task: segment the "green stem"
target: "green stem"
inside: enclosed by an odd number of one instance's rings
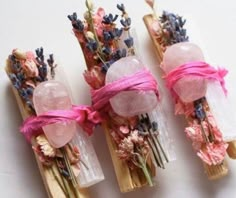
[[[153,186],[154,185],[152,180],[148,169],[144,160],[139,153],[138,155],[137,153],[138,160],[141,166],[143,172],[149,185],[149,186]]]
[[[75,188],[79,185],[78,184],[73,172],[71,168],[71,166],[68,158],[66,154],[66,150],[65,152],[64,148],[61,148],[61,153],[62,151],[63,156],[66,166],[67,169],[71,178],[72,183]]]
[[[65,190],[67,193],[68,198],[73,198],[73,194],[72,193],[69,185],[67,179],[64,178],[64,176],[60,177],[62,178],[62,181],[65,188]],[[56,168],[57,166],[57,169],[59,169],[58,166],[58,162],[56,159],[57,164]]]

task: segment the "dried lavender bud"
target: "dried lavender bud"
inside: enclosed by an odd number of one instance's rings
[[[195,106],[195,111],[194,109],[196,118],[198,118],[200,120],[204,120],[206,116],[204,109],[202,105],[202,103],[197,103]]]
[[[125,12],[125,8],[124,4],[117,4],[117,7],[120,11]]]
[[[123,30],[123,29],[114,28],[115,37],[119,38],[122,34]]]
[[[86,47],[92,52],[95,52],[97,50],[98,46],[97,42],[94,40],[90,40],[86,43]]]
[[[161,36],[163,45],[165,46],[172,45],[176,43],[188,41],[188,37],[186,34],[186,29],[182,28],[185,24],[186,20],[183,20],[182,17],[179,16],[172,13],[169,13],[167,12],[165,10],[160,18],[160,21],[162,25],[162,31]],[[167,31],[168,33],[168,34],[166,33]]]
[[[154,121],[152,123],[152,127],[153,131],[157,131],[158,127],[158,123]]]
[[[131,24],[131,18],[127,17],[129,18],[123,19],[120,20],[121,25],[125,28],[128,28]]]
[[[132,37],[128,37],[128,38],[124,40],[124,42],[128,48],[134,47],[133,46],[134,42]]]
[[[48,64],[51,66],[53,65],[54,61],[54,59],[53,54],[50,54],[49,57],[49,59],[47,59]]]
[[[33,94],[34,89],[32,87],[28,87],[26,90],[27,95],[32,96]]]
[[[126,57],[127,51],[126,53],[126,49],[122,49],[122,50],[119,49],[115,51],[112,55],[112,59],[117,60],[119,60],[121,58]]]
[[[117,20],[118,16],[119,15],[112,16],[114,15],[110,13],[109,15],[105,15],[103,18],[103,19],[102,23],[107,24],[111,24]]]
[[[43,65],[42,66],[38,68],[39,72],[39,76],[40,76],[42,81],[44,81],[46,79],[47,75],[47,65],[45,64]]]
[[[23,88],[19,90],[20,95],[23,99],[28,100],[28,96],[29,97],[27,93],[25,88]]]
[[[110,55],[112,51],[111,50],[109,46],[105,46],[102,48],[102,52],[107,55]]]
[[[23,80],[24,82],[25,78],[24,73],[21,72],[16,74],[18,80],[22,82]]]
[[[110,63],[108,62],[104,64],[103,64],[101,68],[101,71],[102,73],[106,73],[108,70],[110,66]]]
[[[112,39],[112,34],[111,36],[110,31],[103,31],[103,36],[105,41],[109,41],[113,39],[114,37]]]

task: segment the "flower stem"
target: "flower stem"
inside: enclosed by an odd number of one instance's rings
[[[60,187],[66,196],[68,196],[68,192],[67,192],[63,183],[62,178],[59,177],[61,176],[58,176],[57,172],[60,172],[56,169],[58,169],[56,164],[53,164],[51,168],[52,173],[54,177],[58,183]]]
[[[145,161],[141,156],[140,154],[137,154],[138,160],[141,166],[143,172],[149,185],[149,186],[153,186],[154,185],[152,180],[148,169]]]

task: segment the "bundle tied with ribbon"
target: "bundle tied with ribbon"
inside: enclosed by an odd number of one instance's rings
[[[170,140],[168,136],[165,117],[161,107],[156,81],[136,55],[135,42],[131,32],[131,20],[125,7],[124,4],[118,4],[116,8],[121,12],[120,16],[113,14],[106,14],[103,8],[98,8],[96,12],[92,4],[86,1],[86,5],[87,9],[82,20],[78,18],[76,12],[68,16],[73,27],[73,31],[82,49],[87,67],[84,75],[86,82],[91,86],[91,97],[93,110],[99,111],[103,118],[102,125],[105,132],[110,153],[112,158],[113,164],[121,192],[128,192],[147,185],[152,186],[154,185],[153,179],[156,172],[156,167],[165,168],[165,163],[174,160],[170,154],[171,146]],[[120,26],[117,22],[120,17]]]
[[[236,140],[235,129],[235,122],[232,109],[232,102],[227,97],[227,92],[224,79],[228,71],[223,68],[216,68],[207,63],[201,49],[195,44],[189,41],[189,37],[185,28],[186,20],[181,16],[170,12],[164,11],[159,17],[155,10],[155,0],[151,3],[147,2],[151,8],[153,13],[143,17],[144,21],[154,45],[158,60],[162,69],[163,69],[167,87],[175,100],[175,114],[183,114],[188,122],[188,125],[185,130],[186,136],[192,141],[192,145],[197,154],[202,160],[207,175],[209,179],[218,179],[228,174],[228,167],[225,159],[227,152],[231,158],[235,158],[236,145],[234,140]],[[192,26],[188,24],[188,28]]]

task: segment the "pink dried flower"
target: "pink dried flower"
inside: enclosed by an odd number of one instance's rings
[[[36,62],[33,52],[26,52],[25,54],[25,58],[27,59],[22,59],[20,60],[22,67],[23,70],[27,77],[37,77],[39,74],[38,68]]]
[[[94,25],[96,32],[99,37],[102,37],[103,33],[103,25],[102,21],[104,16],[105,16],[105,12],[103,8],[98,8],[97,12],[96,13],[93,17]]]
[[[132,142],[138,145],[143,145],[144,144],[144,140],[143,137],[138,134],[138,130],[135,130],[131,132],[130,137]]]
[[[131,137],[126,137],[128,138],[124,138],[118,146],[119,148],[117,152],[118,155],[121,159],[128,160],[132,157],[134,150],[134,145],[130,138]]]
[[[211,126],[212,132],[214,136],[215,140],[216,141],[220,142],[223,141],[223,137],[222,134],[217,126],[217,125],[213,116],[210,112],[207,112],[207,117],[208,121]]]
[[[123,134],[128,134],[130,132],[129,128],[125,125],[123,125],[119,127],[120,132]]]
[[[188,138],[189,138],[194,142],[204,142],[202,129],[200,124],[193,123],[193,125],[189,127],[186,128],[185,131],[186,134]],[[209,133],[208,132],[208,127],[206,122],[202,122],[203,127],[206,134],[207,137]]]
[[[210,165],[216,165],[222,163],[226,154],[226,150],[228,146],[228,144],[227,144],[223,142],[219,143],[212,143],[206,144],[206,146],[201,149],[197,154],[204,162]]]
[[[93,89],[97,89],[104,85],[105,76],[104,75],[101,71],[100,67],[96,66],[94,66],[90,71],[86,70],[84,74],[84,77],[86,81]]]

